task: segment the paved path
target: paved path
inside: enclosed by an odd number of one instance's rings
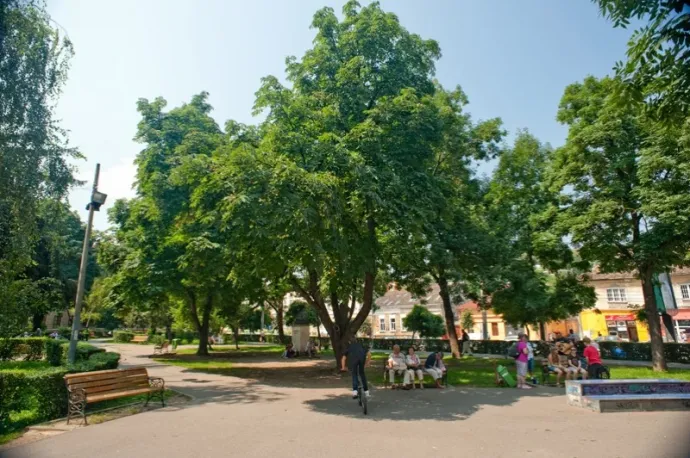
[[[310,389],[261,385],[237,378],[189,372],[181,368],[162,365],[142,356],[152,348],[144,346],[122,345],[118,349],[123,355],[122,365],[146,365],[152,374],[164,377],[168,386],[195,397],[195,401],[181,407],[160,409],[84,428],[6,451],[3,456],[9,458],[105,458],[142,456],[157,457],[241,456],[246,457],[307,458],[389,455],[397,458],[437,456],[489,457],[648,457],[687,457],[690,419],[690,414],[681,412],[598,414],[567,406],[561,390],[542,388],[528,392],[511,389],[465,389],[398,391],[374,390],[370,416],[364,417],[355,402],[347,398],[345,380],[342,389]]]

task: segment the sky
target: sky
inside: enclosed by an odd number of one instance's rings
[[[69,133],[70,142],[88,158],[76,163],[79,178],[89,183],[71,192],[68,200],[84,220],[96,163],[101,163],[100,190],[108,194],[108,202],[95,219],[95,227],[102,230],[108,227],[106,211],[116,199],[133,197],[134,159],[143,146],[133,141],[139,119],[135,104],[139,98],[166,98],[169,108],[182,104],[201,91],[209,91],[215,118],[221,126],[230,118],[247,124],[260,121],[250,113],[261,77],[268,75],[283,77],[286,56],[301,56],[310,46],[316,32],[309,28],[314,12],[327,5],[340,12],[345,0],[48,0],[48,12],[74,44],[75,52],[66,86],[57,106],[57,116]],[[614,28],[589,0],[428,0],[382,0],[383,10],[394,12],[409,31],[439,41],[443,55],[437,65],[437,78],[445,87],[461,86],[470,99],[469,111],[476,120],[501,117],[510,136],[526,127],[542,141],[557,147],[564,143],[568,131],[554,119],[564,87],[589,75],[600,77],[611,73],[614,63],[625,58],[626,44],[632,32]]]

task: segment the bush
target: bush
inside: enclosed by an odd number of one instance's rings
[[[152,335],[147,342],[148,343],[155,345],[162,345],[166,340],[164,336],[158,335]]]
[[[6,432],[9,428],[9,416],[11,411],[34,410],[33,422],[53,419],[65,415],[67,408],[67,392],[63,378],[68,372],[65,368],[52,368],[38,372],[12,371],[0,371],[0,397],[3,401],[0,405],[0,429]]]
[[[44,355],[46,338],[40,337],[29,337],[25,338],[18,338],[4,339],[0,340],[0,360],[5,360],[14,359],[22,357],[27,361],[34,361],[43,359]]]
[[[64,380],[64,376],[69,373],[117,369],[120,357],[119,353],[104,352],[92,353],[88,360],[79,361],[75,364],[68,367],[57,367],[34,372],[15,370],[0,371],[0,432],[7,432],[12,426],[16,428],[24,425],[9,425],[10,412],[30,410],[34,414],[30,417],[32,423],[54,419],[65,415],[67,410],[67,391]],[[51,355],[62,350],[63,346],[59,341],[49,340],[46,344],[46,352]]]
[[[60,337],[69,340],[71,339],[71,331],[72,331],[70,327],[60,327],[57,331]]]
[[[93,346],[84,342],[77,342],[77,346],[76,350],[75,361],[85,361],[89,359],[93,354],[105,352],[105,349]],[[62,343],[63,351],[63,361],[67,360],[69,349],[69,343]]]
[[[131,342],[134,337],[134,333],[126,331],[114,331],[113,334],[114,341],[120,343],[126,343]]]
[[[46,358],[48,362],[51,366],[60,366],[62,362],[63,356],[63,342],[53,339],[45,339],[45,350]]]
[[[70,372],[87,372],[113,369],[117,369],[119,364],[120,354],[112,352],[104,352],[102,353],[97,353],[92,355],[86,360],[78,361],[68,367]]]

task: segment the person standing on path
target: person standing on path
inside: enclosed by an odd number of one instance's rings
[[[473,354],[472,353],[470,341],[471,340],[469,335],[466,330],[463,329],[462,334],[462,355],[464,356]]]
[[[531,387],[526,384],[526,378],[528,366],[528,356],[529,352],[527,344],[527,336],[523,333],[519,333],[519,341],[517,344],[518,355],[516,359],[517,375],[517,387],[521,389],[531,389]]]

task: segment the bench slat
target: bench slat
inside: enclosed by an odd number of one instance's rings
[[[116,381],[98,385],[86,386],[74,385],[69,388],[74,390],[79,389],[84,389],[87,394],[100,392],[104,391],[130,388],[149,387],[148,378],[145,379],[125,380]]]
[[[69,384],[76,383],[82,383],[88,381],[104,380],[139,375],[148,375],[146,368],[135,368],[137,369],[113,370],[69,374],[64,377],[65,381]]]
[[[148,378],[148,375],[144,373],[138,373],[136,374],[126,374],[121,376],[117,376],[93,378],[78,378],[67,381],[68,386],[80,385],[84,385],[88,386],[91,384],[95,385],[118,381],[128,379],[144,378]]]
[[[92,381],[74,381],[68,385],[71,387],[80,388],[87,388],[94,387],[116,383],[127,383],[125,382],[135,383],[143,381],[148,381],[148,376],[142,374],[129,377],[124,377],[105,379],[98,380]]]
[[[112,399],[137,395],[141,394],[145,394],[153,390],[149,388],[142,388],[140,389],[127,390],[119,391],[113,391],[105,393],[93,395],[87,395],[87,403],[99,402]]]

